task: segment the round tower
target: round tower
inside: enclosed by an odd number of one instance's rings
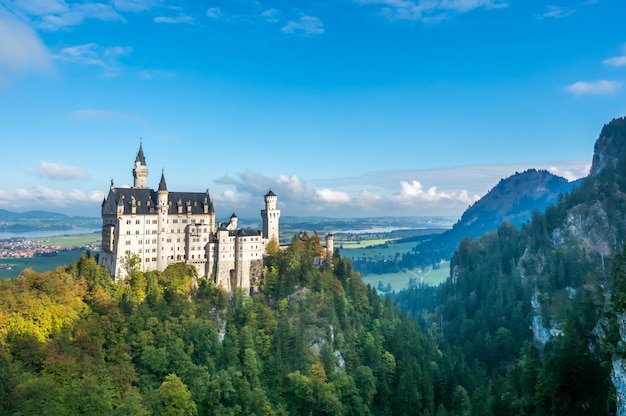
[[[275,239],[279,243],[279,226],[280,210],[276,209],[277,199],[277,195],[270,190],[264,197],[265,205],[265,209],[260,211],[263,223],[262,237],[267,240]]]
[[[169,207],[168,199],[168,192],[164,176],[164,171],[162,174],[157,192],[158,229],[157,238],[157,270],[165,270],[167,263],[165,245],[165,237],[167,220]]]
[[[326,244],[326,256],[329,261],[333,259],[332,258],[334,253],[334,238],[332,234],[328,233],[325,238]]]
[[[134,188],[139,189],[146,189],[148,188],[147,184],[148,170],[145,159],[141,142],[140,147],[138,152],[136,158],[133,171],[134,183]]]

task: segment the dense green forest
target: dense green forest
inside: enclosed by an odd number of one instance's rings
[[[87,253],[71,266],[44,273],[25,271],[18,279],[1,281],[0,300],[0,413],[16,415],[129,414],[195,415],[281,414],[340,415],[396,414],[469,414],[473,405],[464,384],[471,377],[461,355],[451,354],[400,312],[390,300],[383,300],[352,271],[349,261],[336,256],[320,268],[314,264],[321,248],[318,236],[293,240],[290,247],[281,251],[275,246],[268,246],[265,278],[251,297],[237,292],[230,296],[207,281],[195,277],[192,268],[179,263],[162,272],[131,271],[129,280],[113,284],[106,270],[98,267],[94,258]]]

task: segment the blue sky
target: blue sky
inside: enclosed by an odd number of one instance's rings
[[[132,167],[141,138],[150,172],[149,185],[156,188],[163,169],[170,190],[202,192],[209,187],[219,215],[257,216],[266,190],[277,192],[283,215],[366,216],[391,215],[458,215],[504,177],[529,168],[548,169],[571,180],[587,174],[596,138],[603,124],[626,113],[626,3],[621,0],[572,1],[514,0],[408,0],[226,1],[106,0],[76,2],[64,0],[0,0],[0,133],[3,161],[0,171],[0,208],[18,211],[41,209],[95,217],[112,178],[117,186],[132,185]]]

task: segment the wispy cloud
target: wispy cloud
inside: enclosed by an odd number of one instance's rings
[[[560,6],[547,5],[544,12],[543,12],[536,16],[541,19],[558,19],[563,18],[572,14],[576,11],[574,8],[568,8]]]
[[[218,7],[212,7],[208,9],[206,13],[206,16],[210,18],[217,19],[223,16],[221,9]]]
[[[34,20],[34,24],[39,28],[46,30],[53,31],[81,25],[85,20],[90,19],[106,21],[124,21],[124,18],[110,5],[102,3],[76,3],[70,4],[65,8],[60,8],[64,3],[57,2],[59,5],[59,12],[48,14],[35,14],[39,18]]]
[[[113,5],[115,9],[120,11],[139,12],[147,10],[157,5],[159,2],[152,0],[113,0]]]
[[[36,167],[35,171],[38,176],[43,178],[59,180],[78,179],[87,179],[88,175],[81,167],[77,166],[66,165],[59,163],[40,161]]]
[[[559,19],[564,18],[571,15],[575,13],[584,7],[593,5],[599,2],[596,0],[589,0],[585,1],[574,3],[573,2],[567,6],[563,6],[549,5],[545,6],[544,11],[535,15],[539,19]]]
[[[194,24],[194,18],[190,16],[181,13],[181,14],[173,17],[163,16],[159,16],[154,18],[154,22],[158,23],[177,24]]]
[[[176,73],[171,71],[162,70],[156,69],[146,70],[140,71],[139,75],[142,80],[163,79],[172,79],[176,77]]]
[[[277,23],[279,20],[279,12],[276,8],[272,8],[264,11],[260,14],[260,16],[270,23]]]
[[[8,83],[14,79],[28,73],[50,73],[53,69],[51,56],[36,32],[24,23],[16,19],[0,17],[0,85]]]
[[[626,66],[626,44],[621,47],[622,55],[609,58],[602,62],[606,65],[613,66],[617,67]]]
[[[134,50],[130,47],[113,46],[115,47],[104,47],[95,43],[88,43],[64,48],[60,50],[56,57],[59,61],[83,65],[101,67],[105,76],[115,76],[119,71],[119,65],[118,58],[127,56]]]
[[[380,14],[392,20],[416,20],[426,22],[436,22],[447,19],[450,14],[459,14],[464,13],[481,8],[488,10],[509,7],[507,2],[499,0],[354,0],[356,4],[369,5],[376,8]]]
[[[281,29],[282,32],[291,34],[295,34],[305,36],[316,35],[320,35],[324,33],[324,27],[322,21],[318,18],[314,16],[301,16],[297,21],[291,20],[284,26]]]
[[[579,81],[572,84],[566,87],[567,91],[576,95],[585,95],[583,94],[600,95],[613,94],[621,87],[621,83],[616,81],[604,80],[599,80],[595,81]]]

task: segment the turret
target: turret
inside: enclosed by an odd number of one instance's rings
[[[229,231],[230,230],[234,230],[238,229],[238,218],[235,213],[233,213],[230,218],[230,222],[228,226]]]
[[[164,173],[162,170],[162,174],[157,192],[158,227],[158,232],[159,236],[157,239],[157,268],[160,270],[164,270],[167,264],[165,249],[165,244],[161,240],[161,235],[165,234],[169,207],[168,198],[169,193],[167,189],[166,182],[164,177]]]
[[[133,171],[134,183],[134,188],[139,189],[148,189],[147,182],[148,170],[145,159],[141,142],[140,147],[138,152],[136,158]]]
[[[263,224],[262,237],[267,240],[271,240],[273,239],[279,242],[279,226],[280,210],[276,210],[277,196],[270,189],[264,197],[265,205],[265,209],[261,211],[261,215]]]
[[[326,246],[326,256],[327,260],[331,261],[334,253],[334,238],[332,234],[328,233],[325,238]]]

